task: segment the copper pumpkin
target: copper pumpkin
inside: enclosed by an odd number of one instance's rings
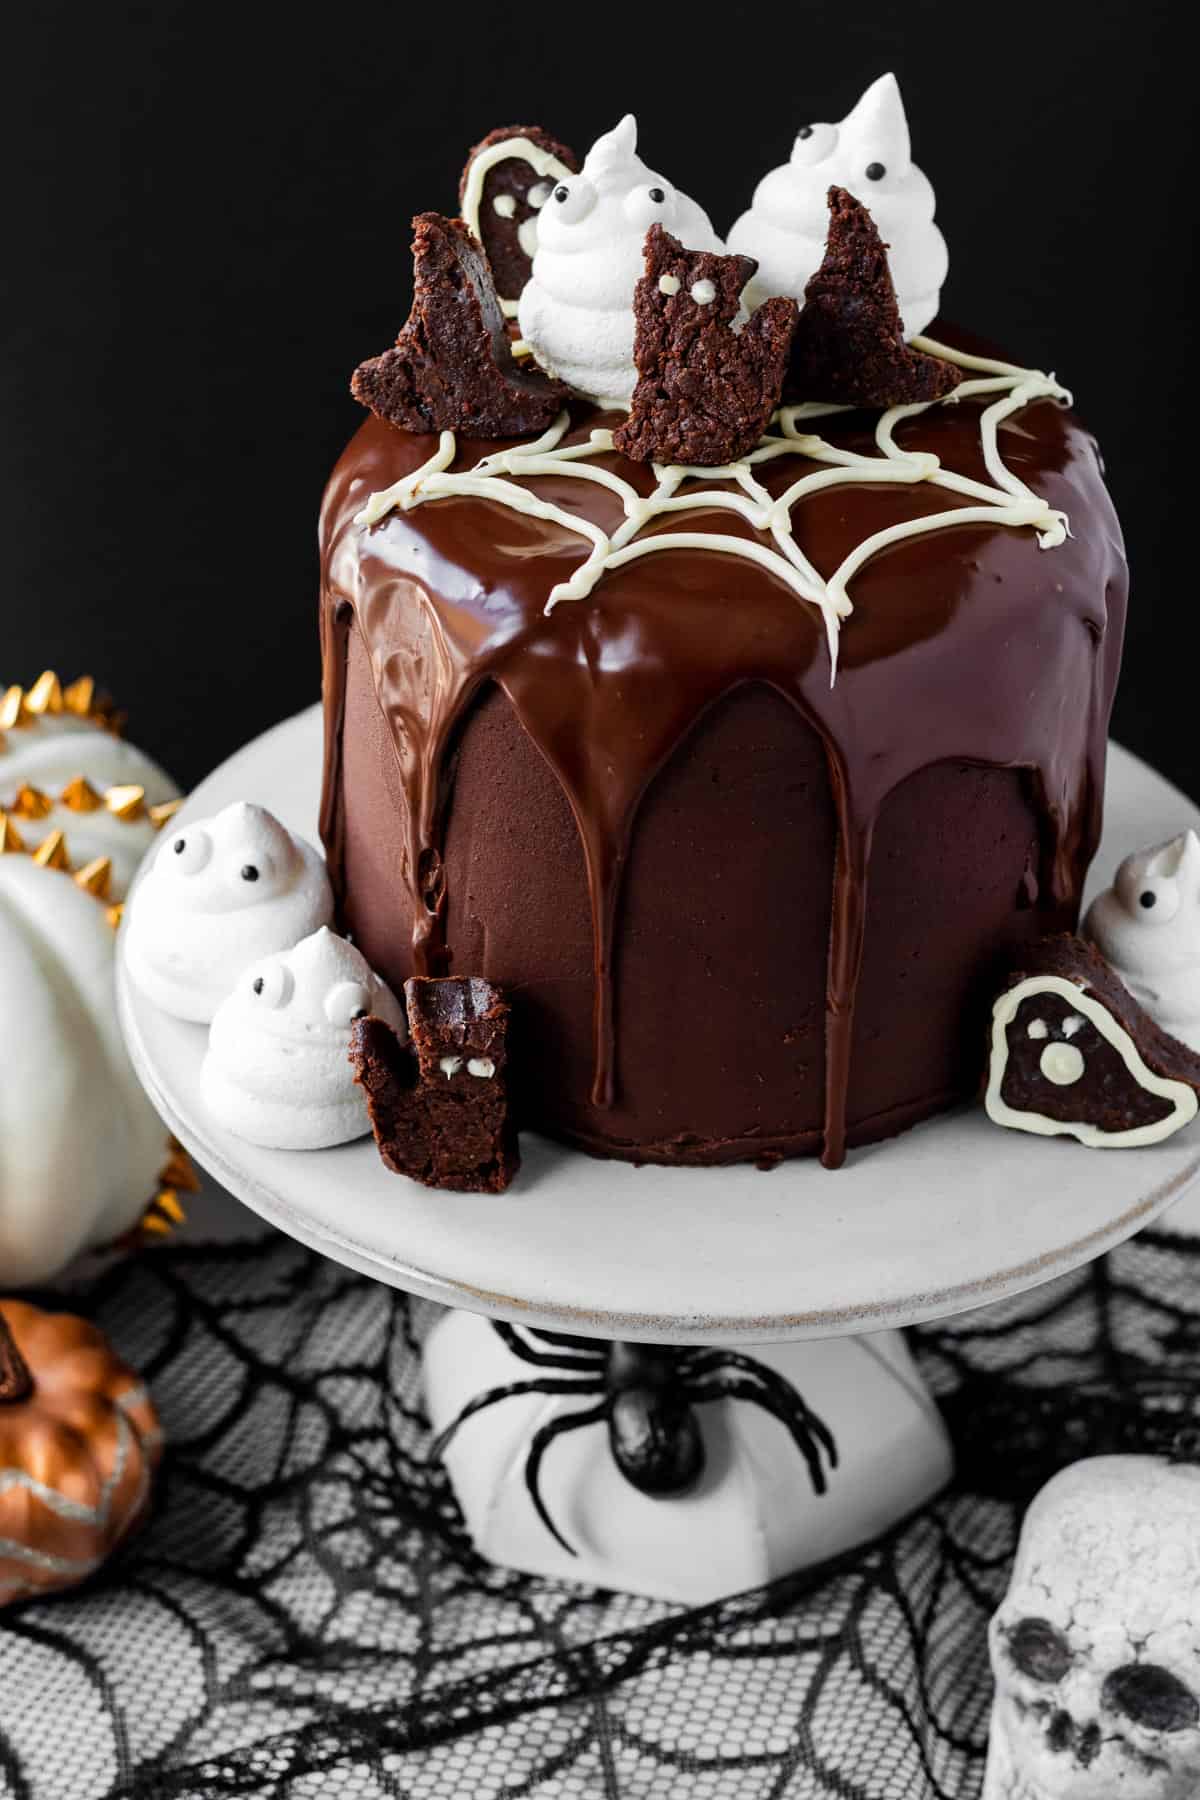
[[[92,1324],[68,1314],[51,1314],[16,1300],[0,1300],[0,1606],[77,1584],[95,1572],[145,1516],[163,1441],[157,1416],[145,1388]]]

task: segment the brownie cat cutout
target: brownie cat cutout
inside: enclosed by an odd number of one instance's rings
[[[614,446],[636,461],[719,467],[748,453],[759,441],[779,401],[798,315],[795,301],[782,297],[768,299],[736,333],[733,328],[744,288],[757,266],[751,258],[688,250],[660,225],[654,224],[645,239],[645,273],[635,290],[635,362],[639,376],[628,419],[613,435]]]

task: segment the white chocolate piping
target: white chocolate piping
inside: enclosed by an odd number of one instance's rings
[[[463,494],[487,498],[531,516],[549,520],[589,540],[592,549],[569,579],[552,587],[545,609],[587,598],[605,573],[644,555],[675,549],[699,549],[739,556],[768,569],[823,615],[834,683],[840,623],[854,611],[847,584],[868,560],[895,543],[939,529],[968,524],[1034,528],[1041,549],[1057,548],[1070,533],[1067,517],[1037,496],[1002,461],[997,436],[1000,423],[1032,400],[1049,397],[1070,405],[1071,395],[1052,375],[960,352],[927,338],[915,338],[914,348],[976,373],[940,401],[893,407],[881,415],[874,436],[881,455],[864,456],[797,429],[802,421],[851,409],[813,403],[781,409],[771,420],[779,435],[768,433],[746,457],[718,468],[653,464],[657,487],[645,497],[620,477],[586,460],[613,450],[611,430],[594,429],[585,444],[561,445],[571,420],[564,411],[538,439],[484,457],[468,471],[450,472],[458,448],[454,432],[443,431],[437,451],[425,464],[386,489],[373,493],[354,519],[359,526],[371,527],[396,507],[405,512],[427,501]],[[818,573],[795,540],[790,509],[809,493],[835,486],[880,482],[927,483],[975,500],[977,504],[895,523],[864,539],[826,580]],[[993,486],[944,468],[932,453],[903,450],[893,439],[897,425],[936,406],[997,394],[980,418],[981,449]],[[592,522],[540,499],[532,490],[504,477],[568,476],[601,484],[620,497],[626,518],[611,535]],[[770,542],[734,536],[682,531],[638,537],[644,525],[663,515],[716,508],[735,512]],[[755,479],[754,466],[787,454],[830,466],[803,476],[776,498]],[[688,481],[729,482],[740,492],[706,487],[684,495],[675,491]]]
[[[527,161],[538,175],[556,182],[570,178],[573,172],[557,157],[542,149],[527,137],[519,136],[499,141],[483,150],[471,161],[461,203],[461,217],[474,237],[481,242],[479,212],[485,178],[490,169],[500,163],[514,158]],[[518,309],[517,299],[500,298],[501,311],[508,317],[514,317]],[[532,198],[540,183],[530,190],[531,203],[536,204]],[[550,193],[548,188],[542,197],[543,203]]]
[[[1198,1104],[1196,1092],[1183,1082],[1161,1077],[1147,1067],[1132,1039],[1097,1000],[1063,977],[1029,977],[1005,993],[994,1007],[989,1075],[985,1102],[987,1113],[995,1123],[1044,1135],[1071,1135],[1089,1147],[1109,1148],[1138,1147],[1162,1140],[1196,1115]],[[1172,1102],[1174,1110],[1160,1121],[1111,1133],[1084,1122],[1060,1122],[1034,1112],[1011,1108],[1002,1097],[1001,1090],[1007,1062],[1006,1028],[1015,1017],[1021,1002],[1028,996],[1048,993],[1058,994],[1092,1022],[1103,1037],[1117,1050],[1134,1080],[1147,1091]],[[1059,1078],[1046,1068],[1043,1054],[1043,1072],[1051,1081]]]

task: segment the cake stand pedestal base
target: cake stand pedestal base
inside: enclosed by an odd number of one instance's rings
[[[694,1407],[706,1454],[700,1478],[686,1492],[660,1498],[640,1491],[621,1473],[611,1453],[607,1423],[601,1419],[555,1436],[541,1464],[537,1483],[545,1508],[572,1550],[559,1543],[538,1515],[525,1480],[529,1454],[539,1430],[574,1413],[590,1412],[604,1399],[601,1374],[532,1367],[510,1349],[489,1319],[455,1309],[443,1315],[425,1343],[424,1376],[427,1407],[435,1433],[445,1431],[478,1395],[542,1377],[579,1382],[578,1395],[526,1393],[499,1399],[466,1419],[447,1446],[445,1461],[476,1548],[487,1560],[540,1576],[578,1581],[692,1606],[712,1602],[823,1560],[871,1539],[930,1499],[953,1475],[952,1453],[945,1428],[898,1331],[757,1347],[745,1354],[787,1382],[834,1433],[838,1458],[824,1494],[815,1493],[804,1457],[784,1425],[754,1401],[732,1397]],[[611,1345],[579,1339],[579,1351],[593,1357],[596,1371]],[[677,1352],[686,1396],[688,1359],[708,1352]],[[543,1354],[550,1347],[518,1328],[520,1338]]]

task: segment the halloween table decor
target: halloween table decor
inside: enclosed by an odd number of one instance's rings
[[[1039,1493],[1026,1514],[1008,1593],[990,1625],[989,1642],[996,1687],[983,1800],[1191,1800],[1200,1790],[1200,1466],[1147,1456],[1099,1456],[1078,1462],[1056,1475]]]
[[[523,1477],[537,1514],[553,1537],[572,1555],[577,1554],[548,1512],[538,1483],[542,1462],[555,1440],[596,1423],[605,1425],[615,1466],[627,1482],[644,1495],[667,1496],[688,1492],[699,1480],[705,1468],[705,1452],[695,1408],[724,1399],[758,1405],[784,1426],[804,1461],[813,1492],[821,1496],[827,1489],[826,1465],[837,1466],[837,1448],[831,1432],[792,1386],[761,1361],[730,1350],[661,1348],[620,1342],[594,1343],[559,1332],[517,1328],[497,1320],[492,1327],[513,1355],[540,1373],[476,1396],[437,1436],[431,1454],[441,1456],[462,1426],[485,1409],[520,1395],[569,1396],[596,1401],[594,1405],[568,1410],[544,1424],[532,1438]]]
[[[95,1573],[144,1518],[163,1444],[157,1414],[145,1388],[93,1325],[71,1315],[46,1312],[15,1299],[0,1300],[0,1606],[79,1584]]]
[[[435,1435],[430,1455],[443,1457],[477,1549],[494,1562],[554,1579],[588,1582],[691,1604],[748,1588],[862,1542],[931,1496],[951,1477],[951,1452],[936,1408],[917,1377],[901,1334],[781,1345],[679,1347],[595,1339],[453,1311],[441,1317],[424,1345],[426,1403]]]
[[[121,716],[88,676],[66,685],[49,669],[28,689],[11,685],[0,697],[0,846],[35,853],[48,843],[45,858],[61,866],[68,857],[74,871],[90,870],[91,890],[116,905],[123,900],[137,866],[179,804],[179,790],[150,758],[119,735]]]
[[[112,1242],[130,1229],[168,1183],[161,1178],[171,1159],[167,1133],[132,1070],[117,1023],[113,980],[116,937],[103,860],[72,873],[65,840],[55,835],[31,855],[18,853],[9,838],[9,854],[0,855],[0,1011],[5,1021],[5,1049],[0,1069],[0,1284],[12,1286],[47,1280],[85,1248]]]

